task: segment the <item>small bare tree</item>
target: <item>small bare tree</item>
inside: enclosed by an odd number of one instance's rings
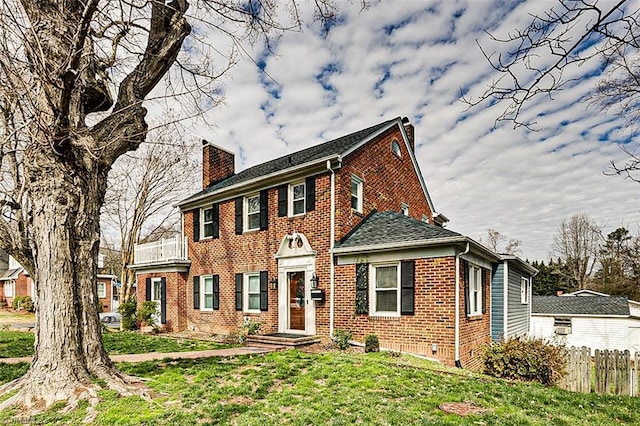
[[[501,253],[505,254],[518,255],[522,252],[521,246],[522,242],[516,239],[511,239],[507,242],[506,236],[505,236],[498,231],[494,229],[487,229],[486,243],[481,237],[480,242],[496,253]]]
[[[602,240],[602,227],[598,225],[595,221],[585,214],[575,214],[568,219],[562,219],[560,226],[553,239],[552,248],[552,255],[558,258],[566,264],[566,271],[561,272],[572,280],[578,290],[586,288],[586,285],[596,263]]]
[[[193,171],[199,167],[194,155],[193,146],[171,135],[168,126],[149,133],[148,143],[137,150],[120,157],[109,174],[109,183],[103,208],[102,221],[110,228],[116,229],[115,239],[119,242],[121,258],[121,276],[120,303],[128,302],[135,280],[135,272],[126,266],[134,263],[134,245],[150,238],[158,237],[172,231],[179,231],[180,214],[172,205],[192,192],[196,184]]]

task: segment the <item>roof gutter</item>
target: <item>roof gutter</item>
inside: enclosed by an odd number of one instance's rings
[[[233,193],[233,191],[241,190],[246,193],[247,187],[259,184],[264,181],[283,176],[290,180],[291,175],[312,167],[324,166],[327,161],[336,160],[340,161],[341,155],[335,154],[301,164],[297,166],[284,169],[252,179],[244,180],[233,185],[227,186],[217,190],[205,193],[195,197],[191,197],[181,201],[173,205],[183,211],[195,206],[200,202],[207,199],[227,193]],[[233,198],[231,196],[227,198]]]
[[[454,338],[455,355],[454,358],[456,367],[463,368],[460,359],[460,257],[470,252],[470,244],[468,241],[467,243],[465,251],[456,254],[455,261],[455,315]]]

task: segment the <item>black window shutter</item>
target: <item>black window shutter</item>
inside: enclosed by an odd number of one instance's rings
[[[243,294],[242,296],[243,288],[242,290],[243,284],[243,274],[239,273],[235,275],[235,307],[236,311],[242,311],[242,304]]]
[[[260,204],[260,230],[264,230],[268,229],[268,191],[269,190],[265,189],[260,192],[259,196]]]
[[[278,217],[282,217],[287,216],[288,204],[288,186],[289,185],[285,184],[278,187]]]
[[[356,264],[356,314],[366,314],[369,312],[368,297],[368,279],[369,281],[368,272],[368,264],[364,263]]]
[[[242,235],[243,225],[243,197],[237,197],[235,200],[235,235]]]
[[[401,264],[401,315],[414,315],[415,305],[415,261],[403,261]]]
[[[166,324],[166,278],[162,276],[161,281],[161,290],[160,311],[160,320],[161,324]]]
[[[481,273],[482,279],[481,287],[482,291],[481,293],[482,301],[482,314],[486,314],[486,307],[487,309],[486,303],[487,297],[486,297],[488,292],[486,292],[487,287],[486,286],[488,274],[489,270],[482,268],[482,275]]]
[[[470,315],[471,311],[470,294],[470,270],[468,262],[462,260],[464,275],[464,285],[465,305],[465,309],[466,315]]]
[[[305,183],[305,209],[307,212],[315,210],[315,200],[316,196],[315,192],[315,182],[316,180],[314,176],[306,178]]]
[[[215,203],[212,205],[213,221],[212,225],[213,227],[213,233],[212,237],[215,238],[219,238],[219,203]]]
[[[151,278],[146,278],[145,283],[145,299],[146,301],[150,301],[151,299]]]
[[[193,241],[195,242],[199,241],[200,231],[200,209],[194,209],[192,210],[193,216]]]
[[[220,293],[219,284],[219,275],[213,275],[212,279],[213,283],[213,309],[215,310],[219,310]]]
[[[260,311],[268,311],[268,271],[260,271]]]
[[[199,276],[194,276],[193,279],[193,308],[196,309],[200,309],[200,287]]]

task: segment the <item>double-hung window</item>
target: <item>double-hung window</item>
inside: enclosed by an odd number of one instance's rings
[[[352,174],[351,180],[351,208],[356,211],[362,213],[363,209],[363,180]]]
[[[300,215],[305,213],[305,182],[293,184],[292,183],[289,187],[290,194],[289,195],[290,204],[289,207],[290,216]]]
[[[245,230],[249,231],[254,230],[260,230],[260,197],[258,193],[254,195],[245,198]]]
[[[375,265],[371,265],[371,275],[373,284],[371,287],[371,315],[400,316],[400,269],[398,263],[393,264]]]
[[[214,285],[212,276],[203,276],[202,279],[202,310],[213,310],[214,306],[214,298],[216,295],[214,291]]]
[[[106,298],[106,286],[105,282],[98,281],[97,284],[97,293],[99,298]]]
[[[478,315],[482,315],[482,298],[483,296],[482,291],[483,287],[482,278],[482,271],[480,267],[473,265],[469,265],[469,295],[470,299],[469,308],[470,308],[469,313],[470,316]]]
[[[213,208],[206,209],[202,209],[202,238],[209,238],[213,236],[213,223],[214,219]]]
[[[521,304],[528,304],[529,302],[530,284],[529,286],[530,280],[522,276],[521,281],[521,291],[520,289],[521,297]]]
[[[245,274],[245,283],[244,287],[245,291],[244,296],[245,301],[244,302],[245,312],[260,312],[260,277],[259,273]]]
[[[5,282],[5,297],[14,297],[15,295],[15,280],[9,280]]]

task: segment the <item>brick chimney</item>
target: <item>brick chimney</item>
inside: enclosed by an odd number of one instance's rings
[[[235,174],[234,162],[235,158],[234,154],[220,147],[203,140],[202,165],[202,185],[204,189]]]
[[[402,120],[409,142],[411,149],[411,150],[415,152],[415,129],[408,118],[409,117],[403,117]]]

